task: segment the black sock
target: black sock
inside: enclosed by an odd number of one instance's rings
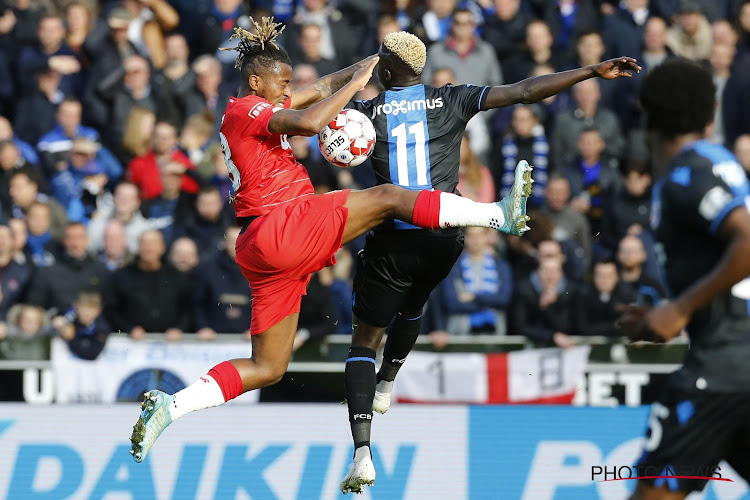
[[[376,384],[375,371],[375,350],[365,347],[350,347],[345,369],[345,387],[350,423],[355,450],[362,446],[370,446],[371,425],[373,412],[372,407]]]
[[[408,319],[400,313],[396,318],[385,344],[382,364],[377,376],[377,383],[383,380],[391,382],[395,379],[397,373],[403,364],[407,356],[412,349],[420,332],[421,315],[413,319]]]

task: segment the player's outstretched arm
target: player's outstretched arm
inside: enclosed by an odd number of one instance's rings
[[[627,57],[614,58],[598,64],[561,72],[529,78],[513,84],[493,87],[489,91],[486,103],[488,109],[498,108],[520,103],[528,104],[537,102],[563,91],[584,80],[594,77],[598,77],[611,80],[622,77],[631,77],[633,72],[638,73],[642,69],[637,64],[635,59]]]
[[[283,109],[274,113],[268,124],[269,132],[276,134],[311,136],[316,134],[335,117],[338,112],[351,100],[353,96],[367,84],[378,61],[377,57],[369,59],[367,64],[356,71],[349,82],[331,96],[303,110]]]
[[[364,67],[376,56],[373,55],[339,71],[320,78],[312,83],[294,91],[291,96],[291,104],[290,108],[299,110],[304,109],[320,101],[329,97],[338,91],[352,79],[356,71]]]

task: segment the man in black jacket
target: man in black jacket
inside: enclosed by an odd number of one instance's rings
[[[617,309],[618,305],[626,305],[635,301],[636,297],[634,290],[620,282],[616,263],[612,260],[603,259],[596,262],[593,267],[593,282],[585,285],[575,300],[575,317],[576,333],[581,335],[592,336],[623,337],[622,329],[616,328],[615,323],[620,314]]]
[[[164,332],[167,340],[179,340],[185,330],[190,331],[193,326],[191,292],[190,285],[184,275],[163,259],[166,250],[163,236],[158,230],[147,230],[140,237],[138,255],[135,262],[115,272],[108,291],[110,295],[107,301],[106,315],[114,331],[128,332],[133,339],[143,339],[147,332]]]
[[[88,239],[85,226],[80,223],[69,223],[64,230],[63,245],[64,249],[60,258],[51,266],[36,274],[31,284],[28,301],[48,309],[54,308],[61,314],[68,310],[76,296],[83,290],[102,291],[106,288],[111,275],[106,266],[87,253]]]

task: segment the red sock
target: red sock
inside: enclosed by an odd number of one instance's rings
[[[211,369],[207,374],[215,379],[221,389],[225,402],[235,398],[243,393],[242,382],[240,375],[236,368],[228,361],[224,361]]]
[[[437,190],[432,191],[426,190],[422,190],[419,194],[415,203],[413,213],[413,223],[418,226],[427,229],[438,229],[440,226],[439,220],[440,206],[440,196],[443,191]]]

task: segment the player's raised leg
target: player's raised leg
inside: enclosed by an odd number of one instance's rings
[[[264,332],[252,336],[252,357],[248,359],[236,359],[220,363],[191,385],[173,395],[156,390],[149,391],[141,406],[142,410],[131,436],[131,453],[137,462],[142,462],[157,439],[170,424],[190,412],[218,406],[248,391],[275,384],[282,378],[287,368],[297,327],[298,312],[286,317]]]
[[[513,186],[508,195],[497,203],[481,203],[450,193],[429,190],[413,191],[389,184],[385,184],[360,191],[351,191],[345,206],[350,210],[343,238],[343,245],[389,218],[395,218],[428,229],[455,227],[490,227],[509,234],[521,235],[529,229],[526,223],[529,219],[526,213],[526,202],[531,193],[532,178],[531,173],[533,167],[523,160],[517,164]]]

